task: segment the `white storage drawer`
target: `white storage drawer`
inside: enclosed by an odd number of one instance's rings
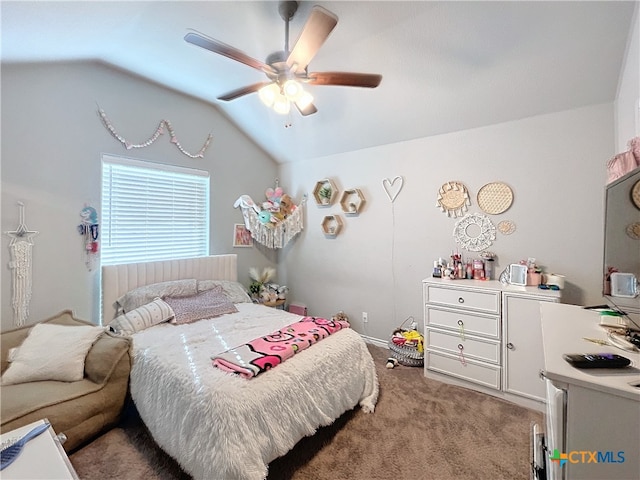
[[[427,306],[426,312],[427,324],[426,326],[442,328],[454,331],[462,335],[468,334],[485,336],[496,340],[500,340],[500,316],[495,316],[483,315],[460,311],[446,310]]]
[[[495,341],[467,336],[463,339],[458,335],[451,333],[434,330],[427,330],[427,349],[431,350],[435,349],[458,356],[462,355],[466,359],[473,359],[490,362],[496,364],[500,364],[501,346],[499,341]]]
[[[427,369],[439,373],[453,376],[467,381],[476,383],[491,388],[500,390],[501,368],[498,366],[478,363],[472,360],[467,360],[464,364],[455,356],[449,356],[438,352],[426,351],[425,353],[427,365]]]
[[[426,303],[433,304],[437,304],[454,308],[458,308],[468,310],[473,310],[481,312],[499,314],[500,310],[500,291],[472,291],[459,288],[449,288],[431,285],[426,285],[425,299]]]

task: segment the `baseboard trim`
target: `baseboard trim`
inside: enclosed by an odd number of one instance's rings
[[[369,343],[379,347],[386,348],[387,348],[387,341],[385,340],[381,340],[376,338],[361,334],[361,336],[366,343]]]

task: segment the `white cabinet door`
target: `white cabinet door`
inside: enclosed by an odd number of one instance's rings
[[[554,301],[554,299],[532,296],[524,296],[503,292],[503,353],[503,370],[504,374],[503,385],[504,391],[540,401],[544,401],[546,392],[545,384],[539,373],[544,369],[544,357],[542,341],[540,306],[540,301]]]

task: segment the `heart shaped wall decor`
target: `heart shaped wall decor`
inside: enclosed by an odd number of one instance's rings
[[[402,189],[403,187],[404,180],[402,176],[397,176],[391,180],[387,178],[383,179],[382,182],[383,188],[388,197],[391,202],[394,202],[396,198]]]

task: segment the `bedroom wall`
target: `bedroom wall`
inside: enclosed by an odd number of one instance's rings
[[[615,104],[616,138],[616,152],[622,152],[628,150],[628,141],[635,136],[640,136],[640,3],[636,3],[634,16],[625,54],[625,58],[618,85],[618,90]]]
[[[366,199],[365,207],[358,217],[344,217],[344,228],[335,239],[325,238],[319,226],[326,214],[341,214],[340,207],[320,208],[311,201],[308,207],[305,232],[280,255],[280,268],[285,272],[292,299],[307,304],[312,315],[329,316],[342,309],[347,313],[357,331],[371,337],[384,340],[410,315],[421,324],[423,312],[421,280],[431,275],[434,259],[446,257],[458,248],[452,234],[456,219],[448,217],[436,207],[438,190],[446,181],[462,181],[469,190],[472,202],[468,212],[482,213],[476,202],[477,191],[488,182],[505,181],[514,191],[514,203],[504,214],[489,216],[494,224],[506,219],[515,222],[516,232],[508,236],[498,233],[496,242],[488,249],[498,255],[497,273],[511,263],[534,256],[544,270],[567,275],[564,302],[578,304],[602,304],[601,287],[603,200],[606,160],[612,156],[614,147],[613,104],[604,104],[465,131],[425,138],[354,152],[283,165],[280,176],[284,185],[298,194],[311,193],[317,181],[327,177],[333,179],[339,189],[360,188]],[[382,178],[404,177],[404,187],[393,204],[382,189]],[[368,324],[361,322],[362,311],[368,312]],[[461,250],[465,258],[478,256]]]
[[[19,219],[18,200],[25,204],[26,223],[29,229],[39,231],[33,246],[33,290],[30,308],[30,324],[65,309],[72,309],[81,318],[97,321],[99,309],[98,271],[87,271],[81,238],[76,229],[80,221],[80,210],[88,203],[99,208],[101,153],[106,153],[206,170],[211,174],[211,253],[238,253],[240,278],[248,284],[247,270],[251,266],[275,265],[276,256],[271,252],[256,248],[232,248],[233,224],[242,222],[242,215],[232,205],[241,194],[248,193],[257,196],[277,177],[277,164],[234,126],[213,106],[102,64],[92,63],[69,63],[65,64],[3,64],[1,83],[2,107],[1,232],[16,230]],[[105,111],[120,134],[134,142],[143,142],[153,133],[162,118],[171,122],[179,140],[188,151],[197,152],[211,131],[214,140],[202,159],[190,159],[171,144],[167,133],[150,147],[128,151],[108,133],[98,117],[98,104]],[[3,234],[0,251],[2,314],[1,329],[13,327],[8,238]]]

